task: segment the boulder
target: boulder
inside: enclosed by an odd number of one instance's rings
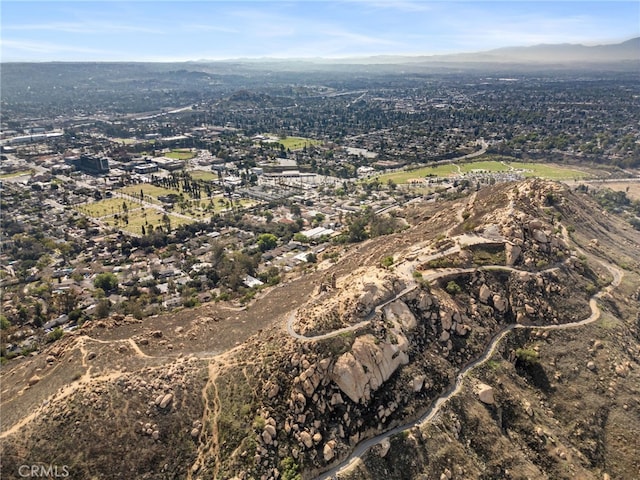
[[[465,324],[458,323],[456,326],[456,327],[455,331],[458,336],[463,336],[467,334],[470,328]]]
[[[273,442],[273,436],[265,429],[262,433],[261,438],[262,436],[262,440],[265,445],[271,445]]]
[[[495,402],[494,395],[494,391],[492,387],[483,383],[479,383],[475,389],[477,395],[480,401],[488,405],[493,405]]]
[[[486,284],[482,284],[480,288],[479,295],[479,300],[483,303],[487,303],[490,296],[491,296],[491,292],[489,288]]]
[[[402,326],[403,329],[408,330],[414,329],[417,325],[417,320],[406,304],[400,300],[396,300],[385,307],[384,310],[385,318],[393,322],[397,325]]]
[[[533,219],[535,220],[531,220],[528,224],[528,228],[533,231],[541,229],[543,225],[541,221],[537,219]]]
[[[311,436],[309,432],[305,431],[302,431],[299,436],[300,440],[306,448],[311,448],[313,445],[313,441]]]
[[[495,294],[492,298],[494,307],[499,311],[497,312],[503,313],[507,310],[508,301],[501,296],[497,294]]]
[[[548,242],[548,238],[544,231],[536,229],[537,230],[533,230],[532,235],[536,242],[545,244]]]
[[[441,314],[441,321],[442,329],[445,330],[450,330],[452,325],[452,316],[451,312],[447,311],[442,311]]]
[[[390,449],[390,442],[388,438],[384,438],[378,445],[379,447],[378,451],[378,455],[382,458],[384,458],[388,453]]]
[[[335,440],[331,440],[325,444],[323,450],[323,454],[325,462],[329,462],[333,459],[335,455],[335,451],[334,451],[336,443]]]
[[[520,246],[509,243],[506,243],[505,246],[506,266],[513,266],[519,258],[523,249]]]
[[[426,377],[425,375],[420,375],[413,378],[412,385],[413,391],[417,393],[421,391],[424,385],[424,384]]]
[[[276,383],[272,383],[268,385],[267,391],[267,395],[269,399],[271,399],[275,397],[279,392],[279,387]]]
[[[163,409],[170,405],[173,399],[173,394],[171,393],[167,393],[162,399],[159,404],[159,408]]]
[[[356,339],[350,352],[343,353],[334,364],[330,377],[342,391],[353,401],[357,403],[369,401],[371,392],[377,390],[396,370],[401,365],[406,365],[409,360],[406,350],[408,346],[408,341],[401,333],[395,332],[399,344],[385,343],[378,343],[375,337],[371,335],[364,335]]]
[[[271,437],[271,438],[275,438],[276,436],[276,430],[275,426],[271,424],[267,424],[264,429],[264,431],[268,433]]]

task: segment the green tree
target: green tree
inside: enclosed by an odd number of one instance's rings
[[[105,273],[98,274],[94,280],[94,287],[102,289],[106,294],[115,291],[118,287],[118,281],[116,275],[110,272],[103,272]]]
[[[348,229],[348,241],[354,243],[359,242],[365,240],[368,236],[366,229],[368,223],[366,219],[362,217],[358,217],[351,222]]]
[[[109,299],[105,298],[99,301],[97,305],[95,310],[95,314],[97,318],[106,318],[109,314],[111,310],[111,303]]]
[[[259,235],[257,243],[261,251],[265,252],[272,249],[276,247],[278,238],[274,235],[269,233],[266,233]]]

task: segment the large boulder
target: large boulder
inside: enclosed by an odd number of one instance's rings
[[[410,330],[417,326],[417,320],[407,305],[402,300],[396,300],[385,307],[384,310],[385,318],[393,322],[398,325],[402,326],[403,329]]]
[[[353,401],[357,403],[366,403],[370,398],[370,394],[381,386],[396,370],[399,366],[407,364],[409,360],[406,350],[409,342],[399,333],[395,334],[400,338],[398,344],[386,343],[377,343],[376,338],[371,335],[364,335],[356,339],[350,352],[346,352],[338,358],[331,372],[331,378],[346,395]]]
[[[331,440],[325,444],[323,450],[323,454],[325,462],[329,462],[330,461],[334,458],[335,454],[335,447],[336,443],[335,440]]]
[[[488,405],[492,405],[495,403],[494,392],[493,388],[491,386],[481,383],[479,383],[475,388],[476,393],[480,401]]]
[[[513,266],[519,258],[522,252],[522,248],[520,246],[509,243],[505,243],[506,266]]]
[[[532,235],[534,239],[535,240],[539,243],[544,243],[545,245],[548,241],[548,238],[544,231],[536,229],[537,230],[533,230]]]
[[[508,306],[508,300],[501,296],[497,294],[492,297],[494,307],[498,312],[503,313],[505,312]]]
[[[486,284],[482,284],[480,288],[479,295],[479,300],[483,303],[487,303],[489,298],[491,295],[491,291],[487,285]]]

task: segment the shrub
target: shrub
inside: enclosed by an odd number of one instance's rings
[[[302,478],[299,472],[299,466],[292,457],[286,457],[280,462],[282,479],[285,480],[301,480]]]
[[[462,292],[462,290],[460,286],[454,281],[449,281],[446,286],[446,291],[451,294],[454,295]]]
[[[394,262],[394,260],[393,256],[386,256],[381,260],[381,264],[384,268],[388,268],[392,266]]]
[[[525,365],[537,365],[539,362],[539,356],[538,352],[530,348],[518,348],[515,353],[516,353],[516,359],[520,362]]]
[[[46,339],[47,343],[51,343],[57,341],[55,340],[59,340],[64,334],[64,332],[59,326],[52,331],[48,334]]]

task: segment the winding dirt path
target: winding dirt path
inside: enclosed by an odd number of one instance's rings
[[[615,266],[601,261],[602,265],[610,271],[613,276],[613,281],[609,286],[592,296],[589,302],[591,313],[588,317],[580,321],[560,325],[532,326],[513,324],[506,327],[494,335],[487,348],[481,356],[467,365],[459,372],[453,385],[445,392],[432,402],[431,406],[418,420],[398,426],[381,434],[361,442],[345,460],[338,465],[318,476],[316,480],[337,479],[337,475],[362,457],[369,449],[390,437],[415,427],[424,425],[432,421],[446,403],[462,389],[465,377],[475,368],[485,363],[494,354],[502,339],[513,330],[518,329],[551,330],[565,330],[580,327],[598,320],[602,314],[597,302],[598,299],[608,294],[622,282],[623,272]]]
[[[209,458],[213,458],[215,463],[213,478],[217,478],[219,467],[219,454],[218,431],[217,421],[220,414],[220,404],[217,386],[215,381],[219,376],[220,365],[214,361],[210,361],[208,365],[208,379],[201,392],[204,406],[202,420],[202,431],[200,436],[197,456],[187,475],[187,480],[193,480],[194,476],[205,464]],[[209,390],[212,390],[213,398],[214,399],[210,400]]]

